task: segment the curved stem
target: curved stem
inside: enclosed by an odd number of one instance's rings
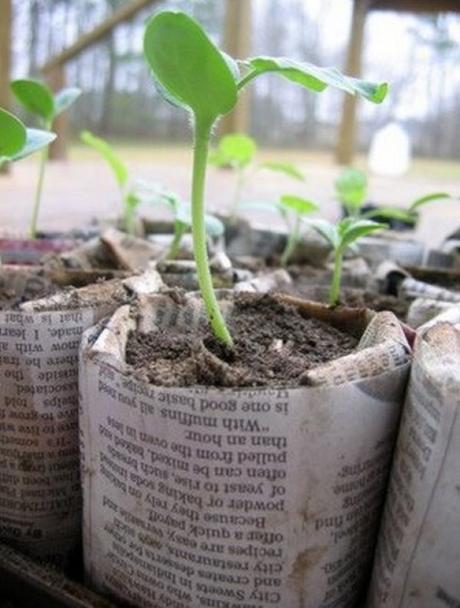
[[[244,76],[241,79],[237,84],[237,87],[238,91],[239,91],[248,83],[259,75],[259,72],[256,70],[251,70]]]
[[[334,306],[338,304],[340,296],[340,290],[342,269],[343,253],[342,249],[339,247],[335,250],[334,261],[334,266],[329,297],[329,305]]]
[[[281,265],[286,266],[290,259],[294,251],[299,239],[300,221],[300,216],[296,215],[295,223],[288,237],[286,246],[281,257]]]
[[[38,180],[34,200],[34,204],[32,214],[31,222],[29,232],[30,238],[35,239],[36,237],[38,216],[41,200],[43,187],[45,168],[48,158],[48,146],[46,146],[41,153],[40,157],[39,170]]]
[[[176,259],[179,252],[183,236],[186,230],[186,226],[182,223],[175,221],[175,230],[173,238],[167,253],[165,259],[172,260]]]
[[[208,262],[204,201],[205,182],[209,144],[212,123],[200,120],[195,116],[195,132],[191,199],[192,205],[192,228],[194,253],[197,270],[198,281],[208,317],[215,336],[227,345],[232,346],[233,342],[221,312],[213,289],[212,278]]]

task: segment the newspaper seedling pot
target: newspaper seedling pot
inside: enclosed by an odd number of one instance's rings
[[[41,299],[24,302],[15,308],[0,311],[1,352],[0,357],[0,420],[1,428],[0,457],[2,482],[0,488],[0,540],[42,560],[66,568],[80,543],[81,513],[78,437],[78,349],[83,331],[99,319],[111,313],[120,304],[131,300],[139,289],[149,290],[158,280],[156,274],[149,279],[142,277],[100,283],[82,288],[61,290]],[[36,272],[3,268],[0,272],[3,299],[13,293],[20,302],[32,294],[45,293],[51,286],[48,278]]]
[[[154,328],[197,327],[204,321],[202,306],[191,296],[179,305],[166,295],[144,299],[135,316],[128,305],[120,308],[106,324],[86,331],[80,354],[80,372],[85,569],[90,585],[122,602],[154,608],[171,604],[187,608],[222,605],[267,607],[274,606],[313,608],[328,604],[343,608],[353,606],[366,587],[410,357],[410,351],[399,324],[391,313],[374,314],[365,310],[335,309],[294,299],[282,298],[306,314],[321,319],[360,337],[359,351],[305,373],[308,385],[299,387],[222,389],[203,386],[188,388],[154,386],[134,376],[124,358],[129,330],[149,331]],[[232,300],[220,301],[227,314],[231,314]]]
[[[429,608],[458,605],[460,601],[460,503],[459,498],[460,410],[460,305],[419,329],[415,344],[414,359],[404,406],[379,538],[369,594],[366,608]]]
[[[58,238],[29,239],[15,238],[0,238],[0,258],[3,264],[37,265],[43,257],[48,254],[58,254],[71,249],[77,246],[79,241],[74,239]]]
[[[226,251],[230,257],[247,256],[259,257],[265,260],[278,260],[286,247],[287,239],[287,234],[284,232],[251,226],[249,222],[239,218],[235,220],[226,217],[224,221],[226,229],[225,237],[226,241]],[[301,264],[311,264],[318,267],[324,265],[330,253],[330,249],[321,238],[312,230],[305,233],[300,239],[290,258],[290,263]]]
[[[402,234],[384,232],[380,235],[365,237],[359,241],[359,253],[374,267],[379,266],[382,262],[389,261],[393,262],[402,266],[414,266],[421,265],[424,257],[424,246],[421,242],[407,237]]]

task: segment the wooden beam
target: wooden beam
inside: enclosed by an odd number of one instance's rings
[[[384,10],[400,12],[425,13],[456,12],[460,12],[460,4],[459,0],[372,0],[370,7],[370,10]]]
[[[132,18],[142,9],[159,2],[159,0],[134,0],[124,5],[110,16],[102,23],[90,32],[80,37],[76,42],[48,61],[42,68],[42,72],[46,73],[52,70],[58,65],[62,65],[73,59],[86,49],[103,39],[119,24]]]
[[[346,74],[357,77],[361,76],[362,62],[362,57],[365,23],[368,10],[369,0],[354,0],[352,18],[345,70]],[[336,151],[336,161],[340,164],[350,164],[353,158],[355,139],[357,98],[351,95],[345,94],[343,103],[341,120]]]
[[[226,0],[226,9],[224,27],[224,36],[223,47],[226,52],[233,57],[238,59],[242,59],[250,56],[251,50],[251,0]],[[220,124],[220,131],[221,135],[238,132],[247,132],[250,122],[250,97],[249,88],[242,93],[237,106],[232,112],[224,117]]]
[[[52,129],[56,134],[58,138],[50,145],[49,154],[50,160],[66,160],[67,158],[68,120],[68,112],[64,112],[55,119]],[[65,65],[61,64],[55,66],[53,69],[48,71],[46,76],[47,82],[53,91],[58,91],[66,86]]]
[[[12,4],[11,0],[0,0],[0,106],[6,109],[10,109],[10,87],[11,49],[11,36],[12,14]],[[7,173],[9,169],[8,164],[4,164],[1,168],[0,173]]]

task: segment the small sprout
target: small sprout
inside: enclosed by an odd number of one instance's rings
[[[266,161],[260,164],[260,168],[283,174],[296,180],[301,181],[305,181],[305,175],[295,164],[287,162],[270,161]]]
[[[143,200],[141,193],[141,186],[137,187],[136,183],[130,185],[129,172],[127,167],[114,150],[105,140],[96,136],[89,131],[83,131],[80,135],[81,140],[100,154],[110,167],[112,171],[120,191],[123,214],[123,220],[126,231],[131,235],[135,235],[136,225],[136,217],[138,208]]]
[[[54,120],[63,112],[69,108],[80,95],[81,91],[77,88],[66,88],[54,95],[51,89],[44,83],[36,80],[28,79],[19,79],[11,82],[11,88],[18,102],[28,111],[38,116],[41,126],[47,131],[51,130]],[[40,206],[43,186],[45,167],[48,157],[48,148],[46,145],[42,152],[39,169],[39,174],[30,228],[30,235],[32,239],[36,237],[38,213]]]
[[[352,217],[348,217],[341,220],[335,225],[325,220],[312,220],[308,222],[332,247],[334,254],[334,266],[329,295],[329,305],[334,306],[339,303],[343,256],[347,248],[352,245],[361,238],[369,234],[384,229],[387,225],[360,218]]]
[[[234,215],[241,201],[241,197],[257,148],[256,142],[250,137],[244,134],[231,134],[223,137],[219,142],[217,149],[210,155],[209,162],[214,165],[221,168],[229,167],[235,171],[236,175],[236,182],[232,205],[232,215]]]
[[[302,171],[293,163],[273,161],[266,161],[259,164],[255,163],[255,156],[257,152],[257,145],[254,139],[244,134],[232,134],[224,136],[219,142],[217,149],[210,154],[209,163],[220,168],[230,168],[234,170],[236,174],[236,181],[235,190],[231,207],[231,215],[235,216],[238,209],[241,204],[242,193],[250,177],[255,174],[258,170],[268,170],[279,173],[299,181],[304,181],[305,177]]]
[[[318,205],[312,201],[297,196],[289,195],[283,195],[280,199],[280,205],[284,212],[283,214],[286,219],[288,226],[288,236],[287,243],[281,258],[282,267],[287,265],[300,239],[300,227],[301,221],[305,216],[310,214],[319,210]],[[293,216],[292,220],[289,216]]]
[[[0,108],[0,167],[6,162],[13,162],[22,159],[39,150],[49,145],[57,136],[53,133],[47,132],[42,130],[26,128],[22,122],[12,114],[4,109]]]
[[[270,72],[313,91],[321,91],[330,85],[354,95],[359,95],[377,103],[383,101],[387,91],[387,84],[375,84],[344,76],[335,68],[319,68],[310,64],[292,61],[284,58],[256,57],[239,63],[245,73],[240,77],[238,64],[231,58],[219,50],[196,21],[180,11],[165,11],[156,14],[148,22],[144,38],[144,53],[153,75],[166,99],[187,110],[192,115],[194,135],[194,151],[191,196],[193,241],[198,280],[210,323],[216,337],[227,345],[232,347],[232,339],[220,310],[214,291],[207,257],[205,217],[205,188],[210,134],[218,119],[232,110],[237,104],[239,92],[253,79]]]
[[[411,203],[407,209],[395,207],[380,207],[362,214],[362,217],[371,218],[378,220],[397,220],[413,226],[415,225],[418,219],[418,214],[420,207],[432,202],[440,200],[450,199],[452,198],[448,193],[442,192],[437,192],[426,195],[415,200]]]
[[[346,168],[341,173],[335,182],[335,186],[338,200],[343,206],[349,216],[358,216],[367,198],[367,178],[365,173],[359,170],[351,168]]]
[[[192,229],[192,213],[191,206],[175,194],[169,191],[160,190],[150,202],[157,203],[164,203],[169,208],[173,215],[174,219],[174,235],[167,253],[166,254],[166,259],[176,259],[179,253],[183,236]],[[225,228],[222,222],[213,215],[205,214],[205,223],[207,232],[211,237],[218,238],[224,234]]]

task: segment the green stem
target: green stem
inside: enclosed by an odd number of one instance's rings
[[[334,261],[334,266],[332,279],[330,291],[329,296],[329,305],[334,306],[338,304],[340,296],[340,290],[342,269],[343,253],[342,249],[339,247],[335,250]]]
[[[213,289],[212,278],[208,262],[204,200],[205,184],[209,142],[212,124],[208,121],[201,121],[195,116],[195,133],[191,200],[192,204],[192,227],[194,254],[197,270],[198,281],[208,317],[212,328],[216,337],[227,345],[232,346],[233,342],[221,312]]]
[[[48,145],[42,151],[40,156],[39,171],[38,180],[34,199],[34,203],[30,227],[29,232],[30,238],[34,239],[36,238],[37,226],[38,215],[41,202],[44,178],[45,168],[48,158]],[[50,126],[46,124],[47,130],[49,130]]]
[[[182,223],[175,221],[175,230],[173,238],[167,253],[166,258],[170,260],[176,259],[179,252],[183,236],[186,230],[186,226]]]
[[[256,70],[251,70],[243,77],[241,79],[238,83],[237,86],[238,91],[239,91],[247,85],[248,83],[259,75],[259,72]]]
[[[281,257],[281,265],[286,266],[290,259],[294,251],[299,239],[300,223],[300,216],[297,214],[293,228],[290,232],[287,241],[286,246]]]
[[[133,208],[128,205],[125,205],[124,220],[125,227],[126,231],[129,235],[134,236],[135,234],[135,213]]]

